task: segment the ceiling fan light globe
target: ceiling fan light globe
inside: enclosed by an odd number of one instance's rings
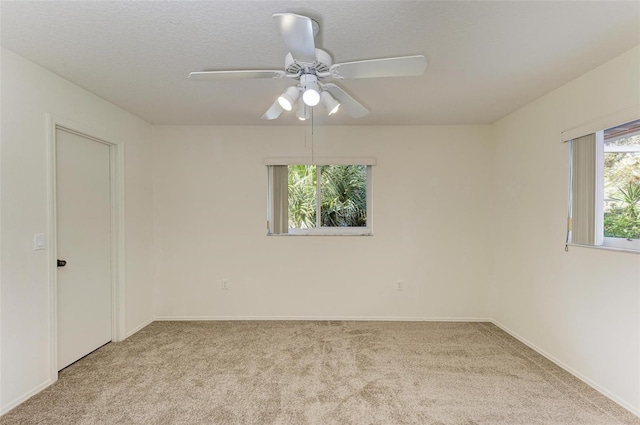
[[[320,94],[315,90],[311,88],[308,88],[303,94],[303,100],[305,104],[312,107],[317,105],[320,101]]]
[[[283,95],[282,95],[278,98],[278,102],[281,107],[285,110],[287,111],[291,111],[292,109],[292,103]]]
[[[296,115],[297,117],[300,121],[304,121],[308,119],[309,117],[309,108],[304,102],[300,102]]]
[[[283,94],[278,97],[278,102],[283,109],[287,111],[291,111],[299,95],[299,91],[296,87],[292,86],[287,88]]]
[[[329,116],[337,112],[341,104],[327,91],[323,91],[320,96],[323,105],[327,111]]]
[[[303,92],[302,97],[305,104],[311,107],[316,106],[320,101],[320,87],[318,83],[318,79],[316,75],[312,74],[303,74],[300,78],[300,82]]]

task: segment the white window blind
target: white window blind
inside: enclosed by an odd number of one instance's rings
[[[271,215],[270,232],[277,234],[284,234],[288,233],[289,224],[288,209],[288,169],[287,165],[276,165],[270,167],[271,173],[271,181],[273,202],[270,203],[272,210]]]
[[[571,197],[569,217],[569,240],[574,244],[594,245],[596,241],[596,170],[597,154],[595,133],[571,140]]]

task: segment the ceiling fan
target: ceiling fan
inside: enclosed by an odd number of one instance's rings
[[[284,70],[243,70],[191,72],[189,78],[195,80],[253,79],[268,78],[274,79],[289,78],[299,81],[294,85],[288,87],[263,115],[261,119],[270,120],[278,118],[283,111],[291,111],[301,96],[296,115],[301,121],[309,118],[311,108],[321,103],[331,116],[341,107],[354,118],[364,117],[369,111],[338,85],[324,81],[330,79],[372,78],[381,77],[414,76],[422,75],[426,67],[426,58],[422,55],[385,58],[333,64],[331,57],[327,52],[315,47],[315,37],[320,29],[318,23],[311,18],[291,13],[277,13],[273,16],[290,53],[286,54]]]

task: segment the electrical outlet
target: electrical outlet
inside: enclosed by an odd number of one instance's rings
[[[404,288],[403,282],[401,281],[397,281],[395,285],[395,290],[398,291],[402,291]]]
[[[229,288],[229,281],[226,279],[222,279],[221,284],[221,289],[224,290],[228,290]]]

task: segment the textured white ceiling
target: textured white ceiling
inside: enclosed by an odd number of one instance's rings
[[[190,71],[245,69],[282,69],[286,49],[271,16],[275,12],[293,12],[315,18],[321,27],[315,44],[330,53],[336,62],[419,54],[427,56],[428,65],[424,76],[343,81],[338,83],[372,111],[368,116],[354,120],[343,112],[330,117],[318,106],[315,121],[321,124],[372,125],[473,124],[492,122],[616,56],[640,43],[640,1],[436,1],[42,1],[4,1],[0,2],[2,45],[151,123],[156,124],[275,125],[298,125],[293,113],[285,113],[277,120],[268,123],[259,118],[292,80],[242,80],[197,82],[186,79]]]

